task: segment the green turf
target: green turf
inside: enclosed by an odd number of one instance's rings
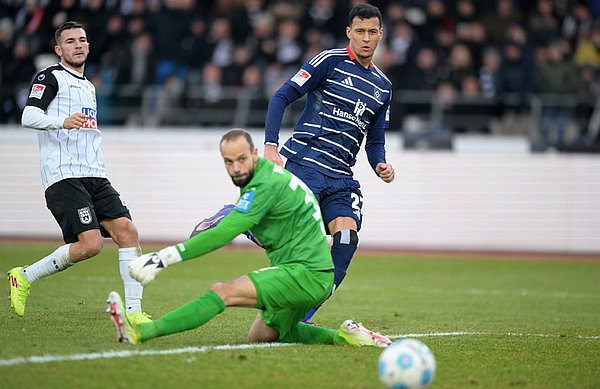
[[[355,318],[368,327],[388,335],[470,332],[465,335],[419,337],[433,350],[438,366],[432,388],[600,388],[600,262],[503,260],[490,258],[421,258],[361,255],[359,251],[340,290],[328,301],[314,318],[318,324],[336,329],[346,318]],[[9,312],[8,299],[0,313],[0,363],[13,358],[45,355],[60,356],[111,351],[156,350],[209,346],[207,351],[172,355],[137,355],[133,357],[41,363],[26,363],[0,367],[0,388],[165,388],[300,388],[380,388],[376,368],[379,349],[336,346],[292,346],[263,349],[217,350],[214,346],[247,344],[246,333],[256,313],[253,309],[229,309],[199,329],[153,340],[140,346],[116,344],[113,325],[109,320],[104,301],[110,290],[122,290],[115,246],[107,245],[100,256],[33,284],[24,319]],[[144,291],[144,309],[157,317],[203,294],[213,281],[231,279],[251,270],[269,265],[263,253],[253,250],[246,251],[226,249],[167,269]],[[30,263],[54,249],[55,245],[24,243],[14,244],[0,243],[0,270]],[[8,292],[6,281],[1,290]]]

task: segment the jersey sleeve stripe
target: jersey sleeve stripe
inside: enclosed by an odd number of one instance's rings
[[[373,66],[373,67],[377,73],[378,74],[387,81],[390,85],[390,87],[392,83],[389,79],[379,68],[374,65]]]
[[[333,56],[342,57],[347,57],[347,53],[345,49],[334,49],[330,51],[325,55],[321,56],[318,60],[309,62],[314,68],[318,67],[324,61],[328,58]],[[342,50],[340,51],[335,51],[337,50]]]
[[[308,62],[311,66],[315,67],[319,65],[314,65],[321,60],[326,56],[337,53],[345,53],[347,54],[345,49],[332,49],[330,50],[326,50],[320,53],[315,56]]]

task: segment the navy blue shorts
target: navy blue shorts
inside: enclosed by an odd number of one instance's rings
[[[354,218],[357,224],[358,230],[360,230],[362,221],[362,211],[363,199],[359,182],[350,178],[334,178],[326,176],[315,170],[292,161],[288,159],[286,163],[285,168],[303,181],[313,192],[320,205],[322,215],[326,230],[329,233],[327,226],[334,219],[341,216]]]

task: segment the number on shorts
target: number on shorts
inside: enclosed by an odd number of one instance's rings
[[[360,219],[361,215],[361,209],[359,205],[363,200],[363,198],[356,193],[351,193],[351,197],[353,200],[352,205],[351,205],[354,210],[354,212]]]

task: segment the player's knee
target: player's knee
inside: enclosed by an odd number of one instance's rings
[[[123,219],[117,226],[117,227],[113,233],[113,238],[119,247],[132,247],[137,246],[138,242],[138,231],[134,224],[127,218],[123,218]]]
[[[103,247],[103,240],[101,236],[89,238],[81,242],[81,259],[84,260],[95,256],[100,253]]]
[[[358,231],[350,229],[341,230],[336,232],[333,236],[333,244],[345,244],[357,247],[359,244],[359,240]]]
[[[272,342],[276,339],[271,335],[255,331],[253,332],[249,332],[248,335],[248,342],[251,343],[263,343]]]
[[[219,296],[223,301],[227,306],[229,294],[228,291],[228,287],[226,283],[221,281],[217,281],[210,285],[209,289],[211,290]]]
[[[272,342],[276,340],[279,336],[278,331],[263,324],[261,325],[253,325],[250,329],[248,335],[248,341],[251,343],[261,343]]]

